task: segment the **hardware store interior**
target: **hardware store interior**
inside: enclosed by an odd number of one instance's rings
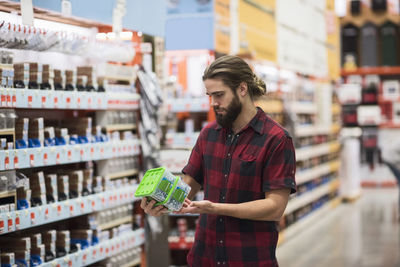
[[[173,267],[182,266],[264,266],[300,267],[319,266],[379,267],[400,266],[400,0],[394,0],[20,0],[0,0],[0,267],[29,266]],[[266,85],[266,94],[253,98],[250,83],[243,79],[232,87],[228,79],[241,79],[238,75],[218,74],[218,63],[244,62],[256,81]],[[243,141],[250,131],[261,133],[260,120],[275,124],[290,142],[274,146],[274,151],[260,155],[278,135],[269,129],[261,146],[258,140]],[[234,133],[233,138],[217,143],[215,134]],[[263,203],[277,203],[281,209],[278,217],[270,215],[275,207]],[[222,102],[231,95],[233,100],[224,108]],[[241,107],[227,124],[236,104]],[[264,214],[262,218],[251,215],[256,209]],[[254,118],[243,115],[248,110],[254,111]],[[239,149],[254,152],[237,156]],[[274,183],[273,179],[283,179],[278,188]],[[220,70],[234,69],[234,64],[228,65]],[[243,121],[239,132],[232,130]],[[234,180],[238,189],[228,187]]]

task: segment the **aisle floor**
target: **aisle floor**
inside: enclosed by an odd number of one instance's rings
[[[331,267],[400,267],[400,223],[398,217],[398,188],[388,189],[364,189],[361,198],[353,203],[341,204],[328,215],[323,217],[312,226],[281,244],[276,251],[280,267],[312,267],[316,266]]]

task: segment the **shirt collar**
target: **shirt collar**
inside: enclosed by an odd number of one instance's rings
[[[261,119],[261,117],[264,112],[261,108],[257,107],[257,112],[255,116],[252,119],[247,126],[242,129],[245,129],[249,127],[252,127],[254,131],[258,133],[258,134],[262,134],[262,130],[264,126],[264,120]],[[222,129],[222,126],[217,123],[216,129],[218,130]]]

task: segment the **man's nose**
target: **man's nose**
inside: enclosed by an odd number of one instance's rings
[[[214,107],[218,107],[219,105],[219,104],[212,96],[211,99],[211,106]]]

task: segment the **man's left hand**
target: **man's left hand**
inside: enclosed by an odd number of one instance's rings
[[[213,203],[207,200],[197,201],[190,201],[189,199],[185,199],[185,201],[181,210],[176,213],[181,214],[185,213],[200,214],[210,214],[214,213],[214,207]]]

